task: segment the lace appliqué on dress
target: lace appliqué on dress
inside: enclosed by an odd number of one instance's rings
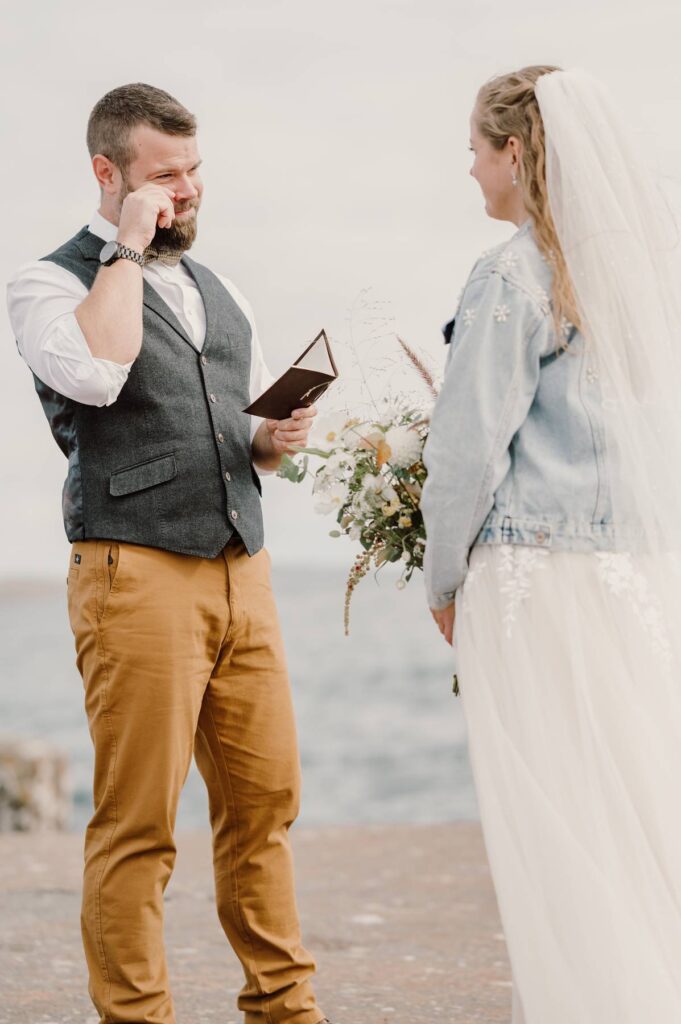
[[[478,576],[485,570],[487,563],[486,559],[481,558],[467,573],[461,595],[462,599],[461,606],[461,610],[463,614],[470,614],[470,603],[468,599],[473,587],[475,587]]]
[[[507,544],[499,546],[500,558],[498,569],[500,594],[506,599],[503,614],[503,624],[506,637],[511,637],[518,610],[523,601],[529,597],[531,590],[531,578],[534,572],[545,567],[547,559],[551,553],[545,548]]]
[[[532,574],[537,570],[543,568],[550,553],[546,548],[528,546],[504,544],[494,548],[500,553],[497,568],[499,591],[502,596],[504,605],[502,621],[505,635],[510,639],[520,605],[530,595]],[[481,558],[468,572],[463,589],[461,609],[463,614],[470,614],[470,598],[478,578],[486,569],[488,564],[487,559]]]
[[[595,552],[599,567],[599,575],[612,594],[628,599],[635,613],[644,626],[648,634],[653,652],[667,671],[671,666],[671,648],[660,604],[650,587],[648,581],[643,573],[636,569],[629,552]]]

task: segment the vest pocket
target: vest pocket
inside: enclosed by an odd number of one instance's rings
[[[110,495],[115,496],[123,496],[169,481],[177,475],[177,465],[174,452],[119,470],[110,476]]]

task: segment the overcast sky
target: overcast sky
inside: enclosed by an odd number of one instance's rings
[[[470,265],[483,248],[510,235],[512,227],[486,220],[477,186],[469,176],[468,115],[478,86],[491,75],[533,62],[581,66],[600,76],[620,98],[641,143],[668,178],[681,177],[679,132],[681,12],[678,3],[575,0],[569,2],[424,0],[288,0],[206,0],[99,4],[91,0],[15,4],[2,0],[3,21],[0,45],[3,229],[0,265],[4,282],[20,263],[47,253],[86,223],[98,200],[84,142],[87,115],[101,94],[128,81],[146,81],[171,91],[197,115],[206,189],[194,257],[232,278],[253,304],[271,371],[281,372],[322,325],[337,343],[342,368],[352,377],[348,346],[350,336],[369,347],[372,334],[394,329],[425,352],[437,368],[444,357],[438,328],[451,314]],[[53,440],[3,314],[0,343],[1,430],[0,576],[62,575],[68,553],[59,508],[65,461]],[[265,496],[268,545],[277,561],[350,560],[350,546],[326,537],[334,523],[313,513],[308,489],[270,479]]]

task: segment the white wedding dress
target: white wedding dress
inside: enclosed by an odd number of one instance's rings
[[[455,644],[460,685],[483,829],[515,981],[513,1024],[680,1024],[681,1014],[681,679],[673,667],[681,665],[681,621],[679,567],[673,557],[636,557],[627,553],[556,553],[530,547],[481,545],[473,549],[467,581],[457,596]]]

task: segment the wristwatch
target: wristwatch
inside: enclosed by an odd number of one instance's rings
[[[111,266],[116,260],[121,258],[130,260],[142,266],[144,262],[143,254],[124,245],[115,240],[106,243],[101,250],[99,257],[100,263],[105,266]]]

